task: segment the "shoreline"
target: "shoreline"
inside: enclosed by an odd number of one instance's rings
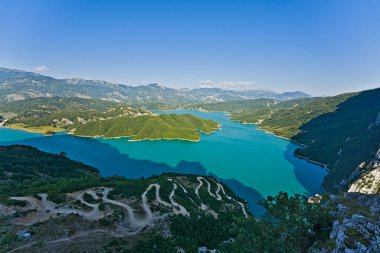
[[[235,120],[231,119],[231,114],[226,111],[212,111],[192,109],[187,109],[190,111],[196,111],[204,113],[222,113],[227,116],[229,121],[236,122],[243,125],[255,125],[257,130],[261,131],[274,136],[278,138],[283,139],[296,144],[302,147],[308,147],[303,144],[289,138],[281,136],[262,128],[260,128],[260,124],[256,123],[242,122],[239,120]],[[79,135],[74,134],[76,133],[71,133],[65,129],[56,129],[58,130],[53,132],[61,132],[65,131],[69,135],[82,138],[95,138],[112,139],[131,138],[135,137],[133,135],[129,136],[105,137],[102,135],[89,136]],[[192,139],[180,138],[159,138],[151,139],[153,138],[132,139],[128,139],[128,142],[133,142],[142,141],[149,140],[147,141],[168,140],[168,141],[173,140],[188,141],[197,143],[201,140],[201,136],[196,140]],[[293,150],[293,156],[303,159],[309,162],[317,165],[322,167],[329,172],[328,166],[325,164],[297,154]],[[26,128],[16,128],[2,125],[0,128],[4,128],[23,131],[31,133],[40,134],[45,134],[45,132],[31,131]],[[195,131],[205,134],[211,134],[217,131],[222,129],[222,125],[218,123],[218,128],[208,133],[195,128]],[[162,111],[184,111],[177,108],[177,110],[159,110]]]
[[[75,137],[84,138],[93,138],[112,139],[133,138],[134,136],[135,135],[127,136],[108,137],[104,137],[104,135],[87,136],[85,135],[76,135],[75,133],[71,133],[67,130],[65,129],[61,129],[53,132],[66,132],[67,135],[70,135]],[[132,139],[128,139],[129,142],[134,142],[147,140],[151,141],[166,140],[177,140],[195,142],[199,142],[201,138],[196,139],[198,140],[192,139],[183,138],[177,137],[179,138],[173,137],[175,138],[150,138]],[[23,128],[17,128],[4,126],[0,126],[0,128],[3,128],[15,130],[22,131],[30,133],[39,134],[45,134],[45,132],[28,131],[27,129]],[[208,135],[213,133],[221,129],[221,127],[219,128],[214,130],[210,132],[205,132],[198,129],[194,130]],[[53,135],[45,136],[47,135],[44,136],[49,137]]]
[[[316,161],[304,156],[297,154],[294,151],[294,156],[312,163],[319,165],[324,168],[328,173],[329,171],[328,167],[327,165],[320,162]]]
[[[307,147],[307,146],[290,138],[279,135],[276,134],[265,129],[261,128],[260,128],[259,124],[255,124],[257,127],[257,129],[264,132],[275,136],[282,139],[285,139],[298,145],[303,147]]]
[[[217,112],[222,113],[228,116],[229,117],[229,121],[236,122],[243,125],[255,125],[257,130],[262,131],[268,134],[270,134],[282,139],[285,139],[301,146],[306,147],[308,147],[307,146],[290,138],[279,135],[276,134],[260,127],[260,123],[256,122],[256,123],[247,122],[243,122],[239,120],[231,119],[231,113],[230,113],[226,111],[208,111],[192,109],[190,110],[196,111],[210,113]],[[171,111],[176,111],[174,110],[173,110]]]
[[[135,136],[127,136],[109,137],[105,137],[102,135],[91,136],[77,135],[70,133],[66,133],[75,137],[84,138],[101,138],[106,140],[115,139],[120,139],[124,138],[129,140],[126,141],[131,142],[135,142],[147,140],[151,141],[168,140],[178,140],[185,141],[198,142],[200,141],[200,137],[198,140],[187,139],[183,138],[158,138],[154,139],[150,138],[134,139],[129,139],[127,138],[132,138]]]
[[[244,123],[239,120],[233,120],[231,119],[231,115],[229,112],[225,111],[214,111],[200,110],[192,109],[195,111],[210,113],[214,112],[218,112],[223,113],[228,116],[230,121],[238,122],[239,124],[246,125],[255,125],[257,130],[261,131],[274,136],[278,138],[287,140],[305,148],[307,147],[307,146],[294,140],[290,138],[281,136],[262,128],[260,128],[259,123],[254,123],[244,122]],[[295,151],[293,151],[293,156],[297,157],[298,158],[303,159],[309,162],[317,165],[322,167],[328,172],[329,170],[327,165],[317,161],[315,161],[307,157],[305,157],[295,153]]]
[[[44,134],[47,132],[45,131],[46,132],[40,131],[33,131],[26,128],[20,128],[12,127],[5,125],[1,125],[0,128],[4,128],[9,129],[22,131],[30,133],[39,134]],[[68,130],[64,129],[57,128],[56,130],[55,128],[53,132],[56,133],[67,131]]]
[[[147,140],[151,141],[164,140],[179,140],[195,142],[199,142],[200,141],[200,137],[198,140],[187,139],[183,138],[156,138],[154,139],[150,138],[144,138],[140,139],[128,139],[128,142],[134,142]],[[134,137],[134,135],[128,136],[109,137],[104,137],[104,135],[89,136],[81,135],[77,135],[74,133],[66,133],[75,137],[84,138],[101,138],[106,140],[109,139],[120,139],[125,138],[125,139]]]
[[[158,138],[152,139],[152,138],[132,139],[127,140],[130,142],[134,142],[147,140],[151,141],[164,140],[177,140],[195,142],[199,142],[201,139],[201,133],[199,137],[197,140],[191,139],[182,138],[178,137],[168,138]],[[95,138],[112,139],[131,138],[132,138],[136,135],[125,136],[109,137],[104,137],[104,135],[89,136],[81,135],[77,135],[74,133],[66,133],[73,136],[85,138]],[[219,128],[212,130],[214,131],[209,132],[205,132],[201,130],[197,129],[194,130],[197,132],[199,132],[208,135],[212,134],[221,129],[221,125],[219,124],[218,123]]]
[[[148,138],[145,138],[141,139],[135,139],[127,140],[131,142],[146,141],[144,140],[152,141],[167,140],[167,141],[174,140],[186,141],[195,142],[195,143],[200,141],[200,137],[198,140],[187,139],[181,138],[162,138],[152,139]]]

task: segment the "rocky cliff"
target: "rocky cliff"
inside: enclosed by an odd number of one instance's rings
[[[330,195],[328,201],[324,204],[326,207],[331,209],[331,213],[334,218],[333,227],[330,236],[330,241],[326,241],[324,246],[315,245],[308,251],[315,253],[325,253],[329,252],[338,253],[348,253],[367,252],[369,253],[380,252],[380,195],[376,194],[348,193],[343,196]]]
[[[366,166],[362,166],[363,168],[361,174],[357,180],[352,183],[348,191],[349,192],[357,192],[367,194],[379,194],[380,192],[380,148],[376,153],[376,154],[373,160]]]

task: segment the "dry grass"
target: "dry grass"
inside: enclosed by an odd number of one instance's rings
[[[31,127],[26,125],[22,123],[14,123],[16,124],[12,124],[6,125],[6,127],[22,130],[35,133],[45,133],[49,131],[57,132],[62,131],[66,130],[65,129],[49,126]]]

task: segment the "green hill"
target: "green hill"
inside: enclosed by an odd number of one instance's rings
[[[197,141],[201,138],[198,130],[207,134],[211,133],[219,128],[217,123],[213,121],[200,118],[190,114],[164,114],[156,116],[147,115],[136,117],[122,117],[113,119],[90,122],[76,127],[74,133],[80,136],[101,136],[109,138],[111,137],[132,136],[132,140],[155,139],[180,139]]]
[[[157,116],[146,110],[133,108],[124,104],[106,101],[80,98],[37,98],[35,99],[11,102],[0,104],[0,111],[7,119],[4,125],[10,127],[35,132],[49,133],[57,131],[66,130],[73,134],[83,136],[123,137],[128,136],[134,140],[151,139],[181,139],[195,141],[200,139],[200,132],[210,133],[220,128],[216,122],[191,115],[178,115],[174,114]]]

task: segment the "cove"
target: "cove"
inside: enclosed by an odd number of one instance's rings
[[[225,183],[241,197],[248,201],[250,211],[257,216],[264,212],[256,203],[270,195],[274,195],[281,191],[311,195],[321,192],[320,187],[326,172],[323,168],[317,165],[296,157],[292,154],[299,145],[256,129],[256,125],[244,125],[237,122],[230,121],[228,115],[220,112],[209,113],[194,111],[159,111],[156,113],[190,113],[200,117],[215,120],[222,125],[221,129],[209,135],[202,134],[200,142],[192,142],[177,140],[164,140],[129,142],[127,138],[114,139],[92,138],[82,138],[60,133],[50,137],[46,137],[41,134],[30,133],[18,130],[0,128],[0,145],[24,144],[33,146],[47,152],[53,153],[66,152],[71,159],[78,160],[98,168],[103,176],[119,175],[132,178],[146,177],[167,172],[187,173],[203,175],[213,175]]]

